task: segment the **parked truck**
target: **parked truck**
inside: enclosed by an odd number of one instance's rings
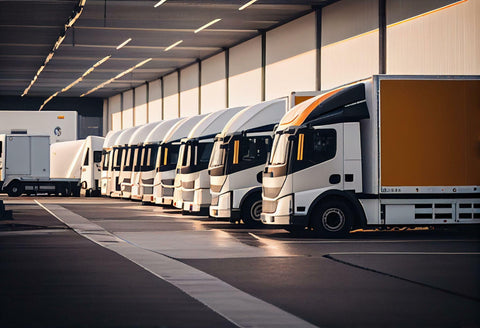
[[[137,129],[139,129],[139,125],[135,127],[127,128],[120,133],[114,144],[113,149],[113,161],[111,173],[109,181],[110,182],[107,188],[107,194],[111,197],[116,198],[120,198],[122,194],[121,187],[121,182],[126,175],[123,174],[124,168],[130,165],[130,159],[129,152],[131,152],[131,148],[129,147],[129,143],[130,139]]]
[[[79,195],[83,158],[84,152],[93,152],[91,145],[87,145],[86,140],[58,142],[50,146],[50,136],[30,135],[16,135],[0,134],[0,183],[1,189],[13,197],[23,194],[47,193],[61,195]],[[84,165],[85,171],[93,169],[94,165]]]
[[[190,132],[186,138],[182,139],[181,143],[180,154],[177,164],[177,173],[175,177],[175,186],[173,202],[174,206],[187,212],[203,213],[208,214],[208,209],[211,203],[210,186],[210,180],[208,174],[208,166],[213,146],[215,135],[222,131],[222,130],[232,117],[245,107],[235,107],[227,109],[213,112],[204,117]]]
[[[286,113],[276,130],[271,154],[263,176],[263,199],[261,219],[266,224],[283,226],[290,230],[307,228],[331,235],[342,235],[355,228],[374,227],[461,224],[480,223],[480,76],[398,76],[376,75],[369,79],[337,88],[305,101]]]
[[[261,223],[260,217],[262,200],[261,193],[261,176],[272,144],[274,127],[287,111],[287,97],[260,103],[246,108],[239,112],[226,124],[221,133],[216,136],[209,165],[211,202],[209,213],[211,217],[219,219],[227,219],[234,223],[241,220],[249,226]]]
[[[0,111],[0,134],[15,135],[49,135],[51,144],[58,142],[77,140],[77,125],[78,115],[76,111]]]
[[[132,200],[139,200],[146,203],[150,203],[154,201],[153,196],[154,179],[156,170],[155,169],[160,145],[165,137],[173,126],[182,119],[180,118],[176,118],[159,122],[151,132],[147,136],[144,141],[144,145],[147,150],[147,156],[144,156],[138,174],[137,172],[133,179],[132,194],[131,196]]]
[[[118,137],[122,132],[121,130],[117,131],[112,131],[108,132],[106,136],[103,144],[102,157],[102,165],[101,163],[102,168],[100,181],[101,189],[101,196],[107,196],[107,190],[109,186],[112,173],[113,165],[113,147],[115,142]]]
[[[143,159],[148,159],[148,157],[152,155],[152,147],[145,148],[144,142],[149,133],[158,125],[158,122],[152,122],[139,126],[132,135],[129,140],[125,161],[125,165],[123,168],[119,177],[119,183],[121,186],[121,197],[127,199],[131,199],[132,188],[134,184],[133,181],[136,180],[138,184],[138,174]]]
[[[154,181],[153,194],[154,203],[160,205],[172,205],[174,193],[174,184],[176,173],[176,167],[178,162],[181,139],[185,138],[196,125],[201,120],[207,115],[197,115],[192,117],[184,118],[179,121],[170,129],[160,145],[157,158]]]

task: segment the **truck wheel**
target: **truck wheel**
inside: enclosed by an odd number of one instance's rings
[[[341,199],[336,198],[322,201],[313,212],[313,228],[322,235],[335,237],[346,236],[351,229],[353,218],[353,212],[345,201]]]
[[[259,194],[250,196],[249,196],[242,206],[242,220],[245,225],[253,227],[254,226],[258,226],[262,225],[261,218],[262,206],[262,202],[261,195]]]
[[[8,192],[8,196],[12,197],[16,197],[20,196],[23,192],[24,187],[23,186],[19,181],[14,181],[16,182],[12,182],[9,188]]]

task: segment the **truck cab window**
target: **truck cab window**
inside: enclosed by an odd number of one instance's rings
[[[83,165],[86,166],[90,165],[89,164],[89,150],[88,148],[85,156]]]
[[[94,151],[94,163],[100,163],[102,159],[102,151]]]
[[[326,161],[334,158],[336,154],[337,141],[336,130],[334,129],[320,129],[318,130],[304,130],[300,132],[295,142],[294,151],[297,154],[294,154],[295,162],[294,160],[293,170],[298,171]]]

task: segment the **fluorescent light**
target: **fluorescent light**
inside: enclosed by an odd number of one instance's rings
[[[134,66],[136,68],[140,68],[138,67],[142,66],[153,59],[154,58],[151,58],[147,59],[141,62]]]
[[[44,102],[39,109],[40,112],[46,104],[52,99],[57,96],[58,92],[56,92],[56,93],[52,95],[47,99]]]
[[[109,55],[100,60],[91,67],[86,71],[83,73],[81,77],[80,77],[69,85],[61,90],[62,93],[67,91],[75,85],[83,80],[83,78],[87,76],[89,74],[97,67],[106,61],[112,56],[110,55]]]
[[[118,74],[114,77],[108,80],[93,88],[87,92],[81,95],[80,97],[83,97],[101,88],[117,79],[118,79],[131,72],[137,68],[152,60],[152,58],[149,58],[124,71]]]
[[[106,61],[112,56],[110,55],[108,56],[107,56],[102,59],[92,66],[95,68],[97,67]]]
[[[116,47],[117,50],[123,47],[127,44],[133,39],[129,38],[128,39]]]
[[[156,8],[166,2],[168,0],[162,0],[158,2],[154,5],[154,8]]]
[[[258,0],[252,0],[248,2],[240,7],[238,10],[240,10],[240,11],[246,8],[251,5]]]
[[[181,41],[178,41],[175,43],[167,47],[164,51],[168,51],[175,47],[181,43],[183,42],[183,40],[179,40]]]
[[[197,33],[210,26],[220,21],[222,19],[215,19],[210,22],[202,26],[193,32],[196,33]]]

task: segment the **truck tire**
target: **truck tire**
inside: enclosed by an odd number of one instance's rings
[[[21,182],[17,181],[13,181],[10,185],[7,194],[8,192],[8,196],[12,197],[16,197],[20,196],[23,192],[24,191],[24,187]]]
[[[251,227],[258,226],[262,225],[261,219],[262,205],[262,199],[260,194],[255,194],[248,197],[244,202],[242,206],[242,214],[241,219],[245,225]]]
[[[312,214],[313,217],[311,222],[312,226],[316,232],[323,236],[340,237],[346,236],[350,231],[352,226],[354,213],[350,207],[347,201],[340,198],[331,198],[329,199],[323,200],[317,205]]]

